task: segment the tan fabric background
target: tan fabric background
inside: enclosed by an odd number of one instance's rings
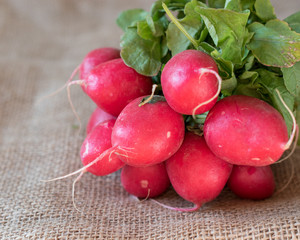
[[[84,129],[78,134],[76,127],[78,124],[69,106],[65,91],[43,101],[37,100],[63,85],[72,71],[77,66],[88,51],[99,46],[111,46],[118,47],[121,33],[114,21],[120,11],[129,8],[142,7],[148,10],[153,0],[78,0],[74,1],[68,0],[0,0],[0,239],[300,239],[300,153],[299,148],[293,158],[274,167],[279,189],[287,182],[293,165],[296,173],[290,185],[282,192],[268,200],[256,202],[238,199],[226,188],[218,198],[195,213],[180,213],[165,209],[149,201],[138,202],[122,189],[119,179],[119,172],[107,177],[97,177],[86,173],[76,188],[76,202],[82,213],[77,212],[72,205],[71,190],[73,178],[45,184],[39,180],[47,179],[66,174],[81,167],[79,156],[79,150],[84,137]],[[95,106],[82,92],[80,87],[73,86],[72,93],[74,104],[84,125]],[[281,19],[300,8],[298,0],[288,0],[281,4],[278,0],[275,8]],[[170,189],[166,194],[157,199],[162,202],[174,206],[191,206],[180,198]]]

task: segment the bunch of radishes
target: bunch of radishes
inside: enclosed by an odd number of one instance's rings
[[[74,173],[83,173],[87,171],[98,176],[108,175],[122,168],[121,181],[126,191],[133,195],[143,198],[154,198],[166,191],[171,183],[174,189],[181,197],[195,204],[194,208],[172,208],[181,211],[195,211],[203,204],[216,198],[227,183],[231,190],[239,196],[254,199],[262,199],[273,195],[275,184],[270,165],[280,159],[284,151],[290,147],[297,128],[295,123],[290,139],[285,122],[280,113],[267,103],[256,98],[243,95],[222,96],[220,92],[222,80],[218,74],[218,68],[212,57],[200,50],[186,50],[173,56],[163,68],[158,86],[159,95],[155,95],[154,80],[150,77],[144,76],[127,66],[120,57],[119,50],[111,48],[100,48],[89,53],[79,67],[82,90],[99,106],[91,116],[87,126],[87,135],[82,145],[80,155],[84,167]],[[208,112],[203,125],[192,121],[196,116]]]

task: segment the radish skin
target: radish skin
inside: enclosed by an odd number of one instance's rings
[[[83,167],[69,174],[48,180],[47,181],[54,181],[66,178],[85,171],[97,163],[108,157],[108,160],[115,155],[125,163],[132,166],[143,167],[154,165],[163,162],[177,151],[183,142],[185,129],[183,116],[172,110],[162,96],[154,95],[151,101],[139,107],[139,104],[144,100],[148,99],[150,96],[139,97],[126,106],[118,117],[113,128],[111,139],[112,147],[107,149],[100,154],[95,159],[91,161]]]
[[[123,155],[119,157],[127,164],[138,167],[143,167],[153,165],[162,162],[174,154],[179,148],[183,141],[185,128],[184,123],[183,116],[171,109],[170,107],[162,96],[154,95],[151,101],[141,106],[139,106],[143,99],[147,100],[147,96],[137,98],[126,106],[117,118],[112,134],[112,146],[126,150],[117,151]]]
[[[158,164],[146,167],[134,167],[127,165],[122,168],[121,177],[121,181],[122,185],[127,192],[137,197],[142,198],[151,198],[156,197],[160,195],[166,191],[170,185],[169,177],[168,177],[165,165],[163,162]]]
[[[165,98],[170,106],[177,112],[182,114],[191,115],[200,114],[205,112],[212,108],[212,106],[216,103],[220,89],[221,81],[219,80],[217,64],[214,61],[212,57],[205,53],[197,50],[186,50],[177,54],[170,59],[165,66],[162,72],[161,79],[161,83]]]
[[[120,50],[115,48],[107,47],[103,48],[98,48],[91,51],[85,56],[79,68],[80,74],[80,79],[85,79],[93,68],[98,65],[113,59],[120,58]]]
[[[242,95],[234,95],[220,100],[210,111],[204,124],[204,136],[208,146],[215,155],[228,162],[236,165],[259,166],[264,166],[269,165],[279,160],[286,148],[286,144],[288,141],[288,131],[284,119],[277,110],[267,103],[256,98]]]
[[[228,181],[228,186],[231,190],[234,193],[238,196],[242,198],[250,199],[255,200],[260,200],[271,197],[273,195],[275,188],[275,181],[274,176],[272,170],[270,166],[257,167],[249,166],[240,166],[234,165],[232,172]]]
[[[115,119],[115,117],[108,113],[107,113],[101,109],[97,107],[93,112],[90,117],[86,128],[86,133],[89,134],[95,126],[103,122],[111,119]]]
[[[224,187],[230,175],[232,169],[232,165],[215,156],[210,150],[205,142],[204,138],[188,131],[185,136],[183,143],[179,150],[171,157],[166,162],[166,168],[172,185],[175,190],[182,198],[195,204],[195,208],[171,208],[180,211],[194,211],[201,207],[203,204],[213,200],[218,196]]]
[[[144,76],[138,73],[132,68],[126,66],[122,59],[118,58],[101,64],[92,69],[81,85],[85,93],[95,102],[97,106],[113,116],[118,116],[119,114],[127,104],[136,98],[144,95],[151,94],[152,86],[152,78]]]
[[[100,155],[108,149],[112,148],[111,141],[111,136],[113,127],[115,123],[115,119],[111,119],[99,124],[88,134],[81,147],[80,154],[83,165],[85,166],[92,162]],[[91,166],[85,170],[93,174],[98,176],[102,176],[110,174],[122,168],[125,164],[115,155],[111,155],[107,154],[102,159]]]

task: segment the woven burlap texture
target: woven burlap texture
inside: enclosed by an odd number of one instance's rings
[[[150,201],[139,202],[124,191],[120,183],[120,172],[104,177],[98,177],[86,173],[76,187],[75,203],[82,212],[76,211],[72,203],[71,193],[73,177],[58,181],[45,183],[41,181],[69,173],[81,167],[79,155],[80,147],[84,139],[84,126],[95,106],[82,91],[79,86],[71,88],[73,102],[83,124],[82,130],[78,133],[78,123],[67,100],[66,90],[39,102],[40,99],[63,85],[73,70],[89,50],[102,46],[119,46],[121,32],[115,24],[115,19],[120,11],[128,8],[141,7],[148,9],[152,1],[111,1],[107,0],[95,1],[76,1],[60,0],[34,1],[2,0],[0,4],[0,159],[0,239],[184,239],[300,239],[300,153],[299,148],[292,158],[274,167],[278,190],[288,181],[293,169],[296,173],[285,190],[271,198],[263,201],[242,200],[236,197],[226,188],[217,199],[204,205],[199,211],[192,213],[180,213],[163,208]],[[171,188],[167,193],[156,199],[166,204],[178,207],[186,207],[192,204],[182,200]]]

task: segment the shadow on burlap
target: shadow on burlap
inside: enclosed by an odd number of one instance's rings
[[[237,199],[226,187],[217,199],[204,205],[199,211],[192,213],[175,212],[161,207],[150,201],[138,202],[124,191],[120,185],[119,172],[106,177],[97,177],[86,173],[76,187],[76,203],[83,213],[76,211],[72,204],[71,193],[73,177],[55,182],[45,183],[40,181],[66,174],[81,167],[79,156],[80,146],[84,138],[84,127],[78,134],[78,124],[69,106],[65,91],[42,101],[37,100],[63,85],[69,75],[88,51],[99,46],[118,46],[121,32],[114,23],[116,16],[122,9],[145,6],[149,10],[150,1],[107,1],[58,1],[25,1],[9,0],[0,2],[0,34],[1,38],[0,51],[0,162],[0,239],[184,239],[300,239],[300,149],[297,150],[292,158],[273,167],[279,189],[288,181],[293,165],[295,173],[291,182],[285,190],[271,198],[263,201],[253,201]],[[72,87],[72,99],[84,126],[95,107],[83,93],[79,87]],[[166,204],[178,207],[187,207],[192,205],[183,200],[171,189],[167,193],[156,199]]]

